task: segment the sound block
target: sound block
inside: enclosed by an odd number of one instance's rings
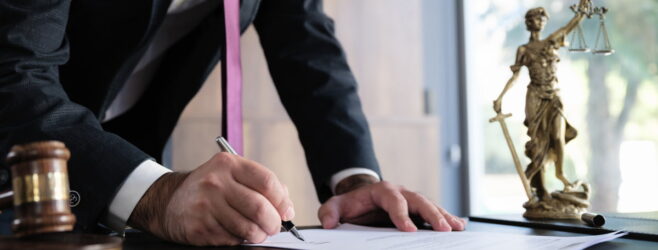
[[[52,233],[20,237],[12,235],[8,236],[0,236],[0,250],[11,249],[42,249],[46,250],[51,249],[109,249],[118,250],[122,249],[122,238],[105,235],[94,234],[68,233]]]

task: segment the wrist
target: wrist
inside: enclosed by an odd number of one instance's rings
[[[372,175],[364,174],[357,174],[348,177],[340,181],[336,186],[335,191],[335,195],[340,195],[352,191],[361,187],[369,185],[380,181]]]
[[[182,183],[189,174],[190,173],[183,173],[171,172],[163,175],[153,183],[139,201],[128,220],[128,225],[141,230],[157,234],[154,230],[164,229],[165,212],[173,193]]]

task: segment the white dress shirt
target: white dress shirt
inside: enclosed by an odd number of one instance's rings
[[[174,0],[168,10],[168,14],[148,49],[117,96],[108,109],[105,115],[105,122],[125,112],[136,103],[146,89],[147,83],[151,81],[163,55],[170,47],[187,34],[207,16],[215,8],[200,5],[206,0]],[[130,215],[141,198],[151,185],[163,175],[172,171],[152,160],[146,160],[136,167],[126,179],[111,202],[108,211],[108,215],[103,222],[106,226],[118,232],[123,232]],[[358,174],[368,174],[380,179],[379,175],[370,169],[354,167],[343,170],[333,175],[329,184],[333,193],[335,190],[335,186],[342,180],[350,176]],[[208,1],[208,5],[216,5],[220,1]]]

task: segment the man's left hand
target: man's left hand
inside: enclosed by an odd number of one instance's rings
[[[413,223],[410,215],[418,215],[432,226],[433,230],[440,231],[463,231],[466,221],[449,213],[445,210],[418,193],[410,191],[401,186],[384,181],[363,185],[343,193],[337,191],[338,194],[327,201],[319,208],[318,216],[324,229],[335,228],[339,222],[343,222],[366,225],[386,223],[384,220],[390,220],[399,230],[409,232],[416,231],[417,227]]]

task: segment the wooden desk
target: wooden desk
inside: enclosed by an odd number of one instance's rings
[[[495,232],[534,235],[557,236],[579,236],[586,235],[577,233],[543,229],[537,229],[533,228],[472,221],[467,226],[466,231],[472,231]],[[178,245],[164,242],[144,233],[135,232],[131,233],[127,233],[124,243],[124,250],[151,249],[174,250],[191,249],[199,249],[194,247]],[[596,245],[588,249],[658,249],[658,242],[622,238]],[[252,247],[245,247],[240,246],[236,247],[203,248],[206,249],[272,249],[274,248]],[[301,227],[304,228],[315,228],[313,227]]]

